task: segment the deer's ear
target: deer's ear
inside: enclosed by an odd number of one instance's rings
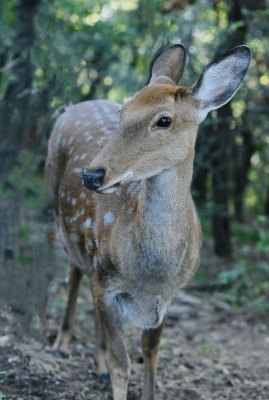
[[[206,116],[209,111],[219,108],[227,103],[235,94],[239,88],[249,65],[251,57],[250,49],[246,46],[238,46],[225,54],[209,65],[206,68],[196,84],[191,89],[191,93],[194,99],[199,100],[200,116],[201,122]]]
[[[149,83],[151,84],[156,82],[156,83],[168,82],[177,84],[181,78],[183,73],[186,59],[186,51],[184,46],[180,44],[176,44],[159,52],[152,62],[151,64],[150,71],[151,75]]]

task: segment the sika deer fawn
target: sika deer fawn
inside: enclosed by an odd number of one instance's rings
[[[199,222],[190,192],[198,124],[205,118],[208,112],[225,104],[233,97],[240,85],[250,62],[250,50],[242,45],[228,52],[207,67],[196,84],[191,87],[183,87],[177,85],[183,73],[185,61],[185,48],[181,45],[174,45],[161,52],[152,63],[150,82],[123,106],[106,100],[89,101],[69,107],[59,118],[55,125],[50,141],[46,169],[47,182],[66,250],[70,259],[69,298],[62,325],[54,346],[58,351],[67,351],[71,336],[77,295],[82,273],[89,274],[96,313],[96,356],[99,372],[103,375],[109,373],[112,385],[114,400],[126,400],[130,370],[130,362],[124,342],[122,319],[126,316],[143,329],[142,344],[144,359],[144,375],[143,400],[153,400],[155,396],[155,374],[164,315],[176,291],[189,280],[198,266],[201,235]]]

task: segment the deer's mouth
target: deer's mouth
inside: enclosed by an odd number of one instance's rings
[[[99,168],[91,170],[84,169],[82,175],[83,184],[87,189],[95,191],[101,193],[111,193],[115,191],[119,185],[130,181],[133,176],[133,172],[129,170],[124,174],[120,176],[114,177],[109,177],[104,168]]]
[[[133,172],[131,171],[126,171],[128,172],[121,176],[116,178],[112,178],[111,180],[108,179],[102,186],[97,189],[97,192],[100,193],[112,193],[116,191],[120,185],[128,182],[132,179],[133,175]]]

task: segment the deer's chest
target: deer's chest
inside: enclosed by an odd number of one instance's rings
[[[171,289],[168,296],[163,295],[161,288],[153,287],[152,283],[145,282],[136,286],[134,282],[132,287],[126,287],[126,282],[111,282],[106,291],[105,300],[109,306],[117,310],[122,319],[129,319],[136,325],[145,329],[155,328],[161,324],[168,306],[171,302],[172,296]]]

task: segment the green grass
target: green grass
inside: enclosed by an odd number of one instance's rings
[[[268,312],[269,308],[269,228],[268,219],[263,215],[255,215],[249,223],[240,223],[236,221],[231,222],[232,237],[234,252],[232,259],[223,261],[221,271],[218,265],[211,264],[215,261],[208,260],[209,268],[205,263],[205,268],[200,268],[197,272],[192,283],[199,288],[199,286],[208,288],[206,293],[205,288],[202,292],[206,297],[212,292],[222,300],[230,304],[231,310],[237,312],[243,307],[255,314],[263,315]],[[200,217],[202,225],[205,245],[211,234],[211,218],[202,213]]]
[[[214,352],[211,346],[210,346],[206,344],[202,346],[202,352],[209,357],[213,357],[214,356]]]

